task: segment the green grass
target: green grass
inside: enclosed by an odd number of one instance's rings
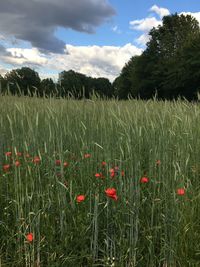
[[[199,221],[200,207],[200,105],[186,102],[119,101],[84,100],[80,101],[59,99],[44,99],[3,96],[0,99],[0,251],[0,267],[12,267],[42,266],[57,267],[78,267],[101,266],[132,267],[200,267],[200,225]],[[116,201],[106,196],[105,189],[114,187],[117,191],[118,200]],[[110,169],[116,166],[120,167],[114,178],[110,178]],[[77,204],[76,197],[81,194],[87,196],[83,202]],[[34,234],[34,239],[31,243],[26,240],[26,235],[30,232]],[[150,181],[145,184],[140,184],[141,176],[147,176]],[[177,188],[185,188],[185,195],[181,196],[177,195]],[[42,159],[38,165],[33,162],[35,155]],[[95,173],[102,173],[106,178],[96,178]],[[4,164],[11,164],[8,171],[3,170]],[[61,166],[56,166],[55,160],[61,160]],[[12,151],[12,156],[4,156],[7,151]],[[17,159],[21,164],[18,168],[14,164]],[[15,152],[22,152],[22,156],[17,156]],[[67,167],[63,167],[64,162],[70,163]],[[86,153],[91,154],[89,158],[84,157]],[[102,166],[102,161],[106,161],[106,167]],[[161,164],[156,165],[156,160],[160,160]]]

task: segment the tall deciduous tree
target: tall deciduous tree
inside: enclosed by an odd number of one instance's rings
[[[127,97],[130,92],[135,97],[139,96],[142,98],[147,99],[152,97],[156,94],[158,98],[171,99],[181,96],[185,97],[189,99],[193,99],[197,91],[196,84],[199,76],[198,63],[197,57],[199,57],[198,48],[198,43],[200,31],[198,21],[190,15],[179,15],[176,14],[164,17],[162,25],[152,29],[149,33],[150,39],[144,52],[136,59],[134,56],[124,67],[119,77],[115,80],[114,85],[116,88],[116,92],[123,96]],[[187,84],[188,84],[195,84],[190,90]],[[186,76],[182,77],[184,72]],[[191,68],[193,72],[191,75]]]
[[[16,93],[16,92],[20,93],[21,92],[25,95],[31,94],[31,95],[35,93],[39,93],[40,87],[40,78],[37,72],[27,67],[23,67],[20,69],[15,69],[7,73],[6,72],[5,78],[8,83],[12,93]]]

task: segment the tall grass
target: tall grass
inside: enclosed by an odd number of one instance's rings
[[[199,221],[200,203],[200,105],[186,102],[120,101],[83,100],[49,99],[3,96],[0,100],[0,165],[0,266],[30,267],[35,266],[68,267],[106,266],[129,267],[200,267],[200,225]],[[119,200],[115,201],[105,195],[106,188],[115,188]],[[82,202],[77,204],[76,197],[82,194],[87,198]],[[115,177],[110,178],[110,169],[118,166]],[[149,177],[149,182],[144,184],[139,181],[142,176]],[[177,188],[185,188],[185,194],[181,196],[177,194]],[[33,232],[34,240],[30,243],[25,236]],[[38,165],[32,161],[35,156],[40,157],[41,161]],[[105,178],[97,178],[94,174],[102,172]],[[6,163],[10,165],[9,171],[2,170]],[[59,167],[54,162],[59,159],[62,163]],[[20,162],[21,166],[15,167],[16,159]],[[11,157],[4,154],[9,151],[13,153]],[[62,162],[68,162],[68,166],[64,167]],[[92,157],[83,157],[89,153]],[[102,166],[102,161],[106,162],[106,166]],[[22,156],[16,153],[23,152]]]

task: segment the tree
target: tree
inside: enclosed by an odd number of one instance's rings
[[[94,90],[100,97],[108,97],[108,98],[112,97],[114,92],[113,93],[113,88],[111,83],[110,82],[107,78],[91,78],[89,76],[88,79],[90,78],[90,81],[89,85],[90,91]]]
[[[138,92],[137,93],[138,88],[136,84],[137,84],[137,79],[135,71],[139,68],[135,67],[137,66],[139,58],[138,56],[135,56],[131,58],[128,63],[126,63],[121,72],[119,77],[116,78],[113,83],[114,92],[115,96],[119,98],[120,99],[126,99],[130,96],[136,97]]]
[[[70,71],[64,71],[59,74],[59,81],[58,81],[62,89],[61,94],[61,96],[65,96],[70,95],[74,96],[76,98],[82,98],[83,96],[84,95],[87,99],[89,96],[89,90],[87,82],[87,77],[83,74],[76,72],[72,70],[68,70]]]
[[[32,95],[35,93],[40,94],[40,78],[37,72],[27,67],[23,67],[20,69],[15,69],[7,73],[6,72],[5,79],[9,85],[11,92],[11,93],[15,94],[16,93],[22,93],[25,95]]]
[[[59,79],[58,83],[61,87],[61,96],[67,96],[68,94],[80,99],[81,98],[86,97],[84,98],[89,98],[91,93],[94,91],[95,92],[100,96],[105,96],[110,97],[114,94],[113,93],[112,85],[108,79],[104,78],[95,78],[89,77],[83,74],[71,70],[67,71],[64,71],[59,74]]]
[[[186,83],[191,83],[196,82],[194,75],[190,76],[186,75],[187,81],[182,78],[182,74],[185,69],[188,69],[188,73],[190,73],[189,67],[185,67],[190,65],[190,60],[183,55],[188,53],[188,48],[194,59],[197,51],[191,48],[195,43],[198,48],[198,38],[200,31],[198,21],[190,15],[179,15],[175,14],[163,17],[163,24],[151,30],[149,34],[150,35],[150,39],[145,50],[142,55],[136,58],[134,56],[124,67],[119,77],[115,80],[114,85],[117,85],[117,92],[123,97],[128,95],[131,90],[131,95],[135,97],[139,96],[145,99],[152,98],[156,94],[158,98],[170,99],[177,98],[180,96],[187,97],[189,100],[195,93],[194,91],[188,92],[189,89],[186,89]],[[193,69],[196,73],[197,63]]]
[[[45,78],[47,79],[43,79],[40,84],[40,92],[46,96],[54,96],[56,93],[56,85],[51,78]]]
[[[2,75],[0,75],[0,93],[4,93],[6,90],[6,81]]]

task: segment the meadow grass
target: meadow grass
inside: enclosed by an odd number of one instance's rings
[[[200,225],[199,221],[200,209],[200,106],[186,101],[169,102],[165,101],[141,101],[89,100],[43,99],[23,97],[1,96],[0,101],[0,257],[0,267],[30,267],[34,266],[65,267],[112,266],[121,267],[200,267]],[[118,199],[109,198],[104,191],[109,188],[115,188]],[[85,195],[85,200],[77,204],[77,195]],[[177,195],[177,189],[184,189],[184,195]],[[33,233],[33,241],[26,240],[29,233]],[[141,183],[141,177],[149,178],[147,183]],[[21,166],[15,166],[17,160]],[[35,157],[39,158],[38,162],[34,161]],[[100,178],[94,175],[100,173]]]

